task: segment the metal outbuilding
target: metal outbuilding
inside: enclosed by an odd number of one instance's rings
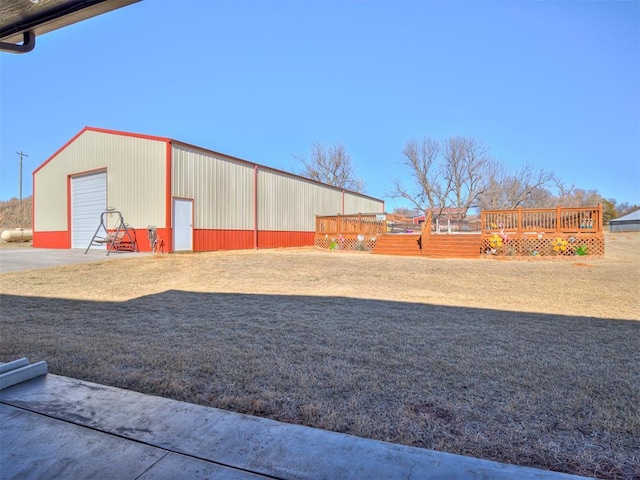
[[[640,232],[640,209],[621,217],[610,220],[609,223],[610,232]]]
[[[310,246],[314,244],[315,215],[325,215],[384,212],[384,202],[376,198],[313,181],[303,177],[168,138],[86,127],[33,172],[33,246],[41,248],[87,248],[105,210],[112,208],[121,212],[129,228],[134,233],[139,251],[151,251],[147,228],[156,227],[159,248],[166,252]]]

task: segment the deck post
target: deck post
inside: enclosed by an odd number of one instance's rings
[[[603,204],[599,202],[598,207],[598,221],[597,226],[598,232],[603,232]]]
[[[518,206],[517,211],[517,232],[518,236],[520,236],[522,232],[522,207],[520,206]]]

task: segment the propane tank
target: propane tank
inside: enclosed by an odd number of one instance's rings
[[[33,236],[33,231],[30,229],[17,228],[12,230],[4,230],[0,235],[1,239],[6,242],[24,242],[31,241]]]

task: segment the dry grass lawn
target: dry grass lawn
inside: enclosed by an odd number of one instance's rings
[[[506,260],[487,259],[469,260],[410,258],[299,249],[178,254],[1,274],[0,362],[27,355],[31,361],[48,360],[50,372],[207,405],[368,437],[506,462],[611,479],[640,479],[640,234],[608,234],[605,258]]]

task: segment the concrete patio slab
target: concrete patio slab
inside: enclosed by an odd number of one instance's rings
[[[124,252],[112,251],[107,257],[107,251],[103,249],[90,249],[85,255],[84,250],[78,249],[50,249],[28,248],[2,248],[0,251],[0,273],[18,271],[39,269],[73,264],[84,263],[101,262],[105,261],[151,255],[151,253],[145,252]]]
[[[7,441],[8,445],[4,445],[0,457],[0,470],[3,478],[104,478],[106,471],[113,478],[137,478],[159,461],[167,453],[161,449],[113,436],[100,433],[90,429],[5,405],[0,405],[0,416],[9,418],[0,424],[2,442]],[[5,453],[6,449],[10,450],[10,454]]]
[[[7,445],[0,452],[0,465],[10,464],[13,458],[24,462],[58,465],[65,462],[66,452],[87,449],[88,441],[85,436],[61,434],[59,442],[51,434],[51,428],[88,430],[88,435],[100,434],[123,444],[116,450],[96,448],[105,455],[104,471],[112,479],[111,469],[116,462],[125,470],[133,473],[118,478],[135,478],[140,461],[133,458],[131,442],[138,444],[139,451],[147,466],[155,460],[158,448],[167,454],[151,466],[142,478],[206,478],[210,472],[217,472],[213,477],[240,479],[260,477],[287,479],[381,479],[411,478],[430,479],[471,479],[574,480],[580,477],[377,441],[254,417],[49,374],[9,388],[0,393],[0,436]],[[80,471],[84,462],[94,461],[79,454],[74,460],[75,469]],[[51,445],[41,451],[32,448],[42,438]],[[21,417],[17,420],[15,409],[37,416],[26,420]],[[22,478],[43,478],[24,470],[28,474]],[[15,427],[19,422],[26,422],[28,429]]]

